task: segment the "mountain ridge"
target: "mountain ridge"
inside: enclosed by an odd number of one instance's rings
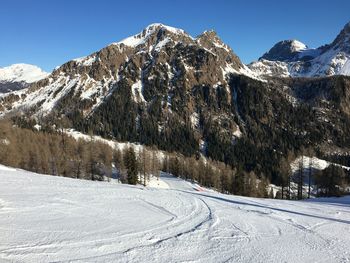
[[[226,83],[225,76],[232,73],[249,75],[252,77],[256,77],[240,60],[237,55],[233,53],[232,49],[222,42],[214,31],[207,31],[195,38],[192,37],[182,30],[156,23],[148,26],[141,32],[135,35],[109,45],[96,52],[84,57],[71,60],[56,69],[45,79],[33,84],[25,92],[29,94],[40,86],[44,85],[48,87],[44,93],[52,86],[65,79],[65,84],[72,83],[71,87],[78,83],[85,87],[89,85],[88,82],[94,82],[94,85],[100,85],[105,89],[109,89],[109,85],[116,81],[120,80],[119,71],[128,71],[128,67],[135,67],[139,69],[145,64],[145,71],[152,70],[151,68],[154,63],[165,64],[168,69],[164,73],[174,78],[174,74],[180,70],[183,74],[187,74],[187,80],[190,82],[200,82],[204,80],[213,86],[217,83]],[[171,49],[177,48],[190,53],[199,51],[211,58],[207,61],[202,61],[200,56],[191,58],[189,62],[186,57],[183,61],[175,61],[177,58],[171,55]],[[24,99],[17,105],[22,107],[27,104],[29,107],[45,99],[41,94],[35,94],[35,96]],[[207,62],[210,62],[211,71],[209,75],[204,75],[200,73],[199,64],[208,67]],[[131,72],[126,72],[127,75],[133,74],[132,79],[134,84],[140,81],[145,72],[136,75]],[[172,68],[165,60],[169,58],[173,60],[171,63],[176,63],[176,67],[182,64],[180,68]],[[103,92],[98,96],[99,102],[109,93]],[[49,103],[49,105],[43,109],[43,113],[51,109],[52,103]],[[175,56],[184,56],[184,54],[179,53]],[[89,93],[82,92],[82,97]],[[51,94],[58,94],[53,91]],[[22,92],[16,95],[21,96]],[[75,77],[79,75],[79,80]]]
[[[315,49],[310,49],[304,44],[296,40],[285,40],[277,43],[257,61],[254,61],[248,65],[249,68],[261,76],[286,77],[317,77],[337,75],[350,75],[350,21],[344,27],[332,42],[329,44],[321,46]],[[293,50],[293,43],[299,43],[299,49]]]

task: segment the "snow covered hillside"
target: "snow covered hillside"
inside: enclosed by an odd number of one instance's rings
[[[160,179],[168,185],[168,189],[147,188],[103,182],[94,182],[42,175],[0,166],[0,262],[172,262],[340,262],[350,261],[350,239],[347,234],[350,230],[350,198],[324,199],[297,202],[277,200],[258,199],[224,195],[205,191],[197,191],[187,182],[165,175]]]

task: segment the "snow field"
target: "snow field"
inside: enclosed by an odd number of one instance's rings
[[[350,244],[350,198],[318,199],[310,201],[293,201],[260,199],[225,195],[209,191],[205,188],[195,189],[195,185],[163,173],[160,180],[168,189],[87,181],[36,174],[6,167],[0,166],[0,262],[254,262],[346,262],[350,260],[349,248]]]

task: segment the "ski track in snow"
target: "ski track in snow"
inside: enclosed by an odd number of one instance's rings
[[[87,181],[42,175],[0,166],[0,262],[345,262],[350,261],[350,197],[312,200],[308,201],[292,201],[261,199],[224,195],[204,189],[197,192],[191,183],[169,176],[163,175],[160,180],[170,188],[164,189]]]

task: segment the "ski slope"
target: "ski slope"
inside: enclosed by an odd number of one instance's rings
[[[350,261],[350,197],[297,202],[278,200],[258,199],[227,195],[211,192],[179,179],[164,175],[161,178],[163,189],[156,188],[87,181],[37,174],[0,166],[0,262],[346,262]]]

